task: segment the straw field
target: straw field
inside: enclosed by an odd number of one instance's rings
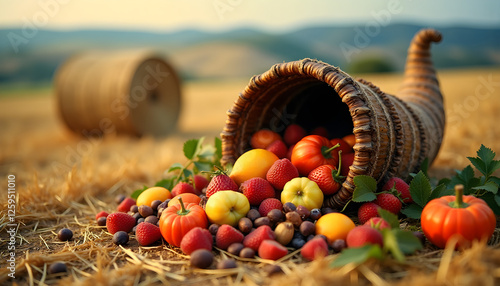
[[[489,245],[479,244],[466,251],[440,250],[427,243],[425,249],[408,258],[404,265],[389,259],[381,262],[372,261],[357,267],[349,265],[339,269],[331,269],[328,262],[336,258],[334,254],[314,263],[306,263],[295,251],[278,262],[285,274],[269,275],[266,267],[270,262],[257,259],[238,259],[238,268],[229,270],[201,270],[190,267],[188,259],[179,249],[158,243],[150,247],[140,247],[133,238],[125,248],[114,245],[105,227],[99,227],[95,222],[95,214],[101,210],[112,211],[116,208],[115,197],[120,194],[128,195],[144,185],[151,185],[162,178],[164,172],[174,161],[183,163],[182,144],[185,140],[205,136],[209,140],[219,134],[224,124],[226,111],[247,83],[245,79],[229,81],[189,82],[184,85],[181,116],[177,132],[165,138],[139,138],[113,135],[102,138],[85,138],[74,135],[60,122],[51,89],[28,91],[0,91],[0,182],[2,190],[7,189],[9,175],[15,175],[15,204],[17,232],[15,239],[15,280],[9,277],[9,224],[7,212],[9,206],[4,190],[0,200],[2,210],[0,216],[0,284],[63,285],[148,285],[154,283],[181,285],[204,283],[208,285],[244,284],[251,285],[330,285],[338,281],[342,285],[356,284],[393,285],[500,285],[500,229],[497,229]],[[441,150],[430,171],[431,176],[438,178],[452,175],[455,169],[461,169],[469,164],[465,156],[473,156],[482,143],[500,155],[500,69],[472,69],[456,71],[439,71],[438,75],[444,97],[448,121]],[[401,81],[401,75],[363,75],[386,92],[395,93]],[[47,269],[54,261],[65,261],[69,271],[63,275],[49,275]],[[56,237],[57,230],[64,227],[72,228],[74,236],[70,242],[60,242]],[[216,259],[231,255],[217,251]]]

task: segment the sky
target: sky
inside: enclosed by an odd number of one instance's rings
[[[279,32],[308,26],[368,24],[374,21],[380,24],[391,23],[408,23],[441,26],[453,26],[500,27],[500,0],[463,1],[459,0],[391,0],[386,1],[368,0],[308,0],[154,0],[148,1],[126,0],[43,0],[34,1],[0,0],[0,28],[24,27],[33,26],[46,29],[111,29],[169,31],[184,29],[197,29],[213,31],[229,30],[239,27],[251,27],[263,30]]]

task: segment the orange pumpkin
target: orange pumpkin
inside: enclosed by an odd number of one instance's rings
[[[167,207],[161,215],[159,224],[161,233],[165,240],[170,244],[179,247],[185,234],[193,228],[198,227],[207,228],[208,224],[208,220],[205,211],[199,204],[188,203],[185,207],[181,196],[179,199],[180,204],[175,204]]]
[[[452,237],[456,236],[458,240],[457,245],[458,248],[465,248],[470,246],[473,241],[488,240],[492,235],[496,226],[496,219],[492,210],[484,201],[473,196],[463,196],[463,184],[455,186],[456,196],[445,196],[430,201],[424,208],[421,215],[421,224],[423,232],[429,241],[440,248],[444,248],[446,244]]]

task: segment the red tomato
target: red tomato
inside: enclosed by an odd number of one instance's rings
[[[353,164],[355,153],[348,153],[346,154],[342,153],[341,160],[341,175],[346,177],[348,175],[349,171],[349,167]]]
[[[327,138],[317,135],[308,135],[296,144],[292,152],[291,162],[298,170],[300,175],[307,176],[314,169],[322,165],[327,165],[338,166],[338,146],[333,146]]]

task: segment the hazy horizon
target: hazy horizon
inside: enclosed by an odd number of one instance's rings
[[[374,22],[392,24],[413,24],[445,27],[454,26],[496,28],[500,27],[500,1],[492,0],[478,2],[445,0],[441,1],[380,1],[360,0],[345,2],[320,0],[305,2],[298,0],[278,0],[270,2],[263,0],[246,1],[242,0],[193,0],[189,1],[175,0],[165,1],[157,0],[138,3],[134,1],[123,0],[72,2],[68,0],[46,0],[44,1],[0,1],[0,28],[21,28],[27,25],[33,25],[39,29],[54,30],[86,30],[91,29],[114,30],[133,30],[155,32],[171,32],[189,29],[217,32],[241,28],[248,28],[271,32],[285,32],[303,28],[319,26],[330,26],[369,25]]]

